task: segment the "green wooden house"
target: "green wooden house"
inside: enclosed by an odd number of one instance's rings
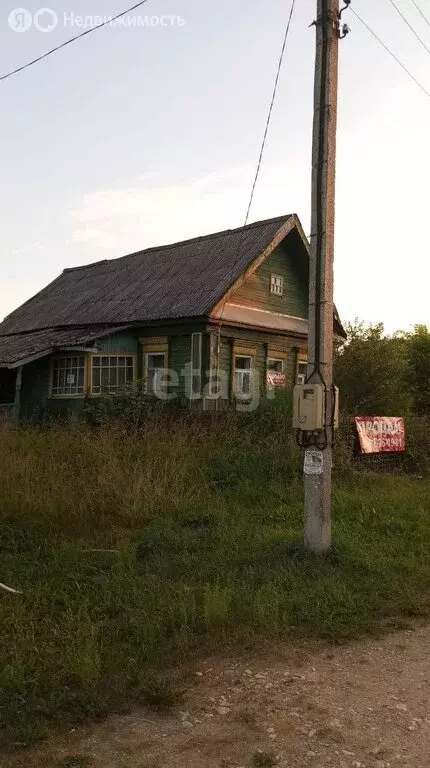
[[[208,410],[223,408],[230,402],[255,408],[263,397],[272,396],[276,387],[291,387],[306,374],[309,247],[297,215],[288,215],[201,237],[63,271],[59,277],[6,318],[0,326],[0,407],[17,418],[36,418],[45,412],[76,411],[86,400],[139,381],[147,392],[167,401]],[[335,335],[343,338],[345,334],[336,311],[333,318]]]

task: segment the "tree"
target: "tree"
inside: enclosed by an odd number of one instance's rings
[[[339,386],[341,409],[352,415],[404,415],[410,412],[413,398],[409,384],[410,371],[408,357],[409,344],[403,337],[396,335],[392,337],[385,335],[382,322],[375,325],[362,323],[356,319],[354,323],[346,325],[348,339],[336,352],[334,364],[335,384]]]
[[[408,350],[409,365],[408,376],[408,381],[413,400],[413,409],[416,414],[430,414],[430,329],[425,325],[415,325],[414,332],[405,336]]]

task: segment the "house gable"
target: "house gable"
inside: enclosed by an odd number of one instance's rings
[[[307,317],[308,291],[307,276],[303,261],[298,260],[293,250],[289,247],[288,240],[280,244],[254,272],[246,278],[242,284],[229,298],[229,303],[243,307],[255,308],[261,310],[306,319]],[[280,293],[271,292],[271,278],[281,278],[282,284]]]

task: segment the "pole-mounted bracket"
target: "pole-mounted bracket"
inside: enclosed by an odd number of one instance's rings
[[[351,0],[344,0],[345,5],[340,10],[338,16],[339,20],[338,29],[338,35],[339,39],[345,38],[351,31],[348,25],[345,22],[340,29],[341,18],[344,11],[349,9],[350,3],[351,5]]]
[[[341,26],[340,24],[342,15],[345,10],[349,9],[352,0],[343,0],[345,4],[336,14],[335,18],[331,17],[333,22],[333,26],[336,33],[339,39],[345,38],[349,33],[351,31],[349,27],[346,23]],[[309,24],[309,28],[313,26],[317,26],[321,23],[322,19],[321,17]]]
[[[351,3],[351,0],[344,0],[345,5],[344,6],[339,12],[339,19],[341,19],[341,17],[344,11],[348,9]]]

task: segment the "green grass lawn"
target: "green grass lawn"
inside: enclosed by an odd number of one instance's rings
[[[116,430],[93,431],[84,427],[0,431],[0,534],[1,560],[0,581],[23,592],[15,595],[0,592],[0,722],[2,744],[30,741],[42,737],[49,726],[75,723],[141,701],[151,679],[192,653],[249,643],[262,636],[312,634],[337,640],[399,623],[427,610],[430,581],[430,491],[424,479],[348,472],[346,467],[335,481],[333,501],[333,549],[326,558],[308,556],[301,545],[303,498],[296,451],[289,432],[274,434],[273,425],[232,420],[227,424],[150,426],[139,436]]]

